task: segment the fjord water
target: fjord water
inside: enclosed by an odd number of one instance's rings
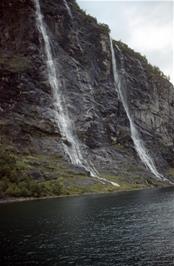
[[[112,63],[114,80],[116,88],[119,98],[120,99],[122,103],[127,116],[129,120],[130,125],[131,137],[133,141],[136,150],[141,160],[149,169],[156,178],[160,180],[166,180],[166,178],[161,175],[157,169],[153,160],[149,153],[144,145],[143,140],[142,140],[134,122],[130,111],[129,108],[127,100],[126,87],[126,82],[122,80],[123,78],[119,73],[117,67],[117,66],[114,49],[113,48],[113,43],[111,37],[110,40],[110,45],[111,49]],[[117,47],[121,63],[121,71],[125,70],[124,69],[124,59],[122,54],[119,48]]]
[[[167,188],[163,189],[157,189],[127,192],[123,192],[116,194],[99,195],[52,199],[19,203],[3,204],[0,205],[0,244],[1,248],[0,265],[64,265],[73,265],[84,266],[100,265],[113,266],[118,265],[123,266],[146,265],[161,266],[165,265],[167,266],[174,265],[174,188]]]

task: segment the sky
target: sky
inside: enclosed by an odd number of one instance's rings
[[[123,1],[111,0],[113,1],[105,0],[77,0],[79,6],[89,14],[96,17],[99,22],[108,24],[111,30],[111,35],[113,39],[120,40],[126,43],[135,50],[146,56],[150,63],[157,66],[168,76],[174,85],[174,40],[174,2],[171,0],[165,0],[161,1],[155,0],[154,1],[146,0],[133,1],[131,0]]]

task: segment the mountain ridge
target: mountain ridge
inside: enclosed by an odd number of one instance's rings
[[[1,194],[5,195],[22,194],[13,192],[19,188],[21,182],[25,183],[24,188],[30,193],[29,183],[36,186],[33,193],[43,195],[53,193],[52,187],[57,179],[61,179],[61,186],[65,187],[66,193],[70,193],[72,186],[75,192],[89,190],[89,186],[98,186],[96,180],[88,177],[84,170],[71,165],[62,147],[62,139],[54,118],[55,113],[51,90],[48,81],[43,42],[36,25],[34,1],[2,1],[0,28],[1,30],[0,59],[1,81],[0,85],[1,97],[0,101],[1,145],[2,158],[5,151],[16,161],[12,167],[18,176],[18,168],[23,180],[16,178],[14,183],[9,172],[7,177],[1,170]],[[113,78],[108,26],[97,24],[96,20],[80,9],[75,1],[67,1],[71,10],[73,18],[71,18],[63,1],[45,0],[40,2],[42,13],[47,27],[62,92],[66,100],[68,112],[78,138],[82,145],[83,155],[93,163],[101,175],[121,182],[121,186],[143,186],[156,182],[150,172],[144,167],[135,151],[131,138],[128,118],[116,92]],[[118,45],[124,56],[125,62],[124,76],[127,82],[129,107],[142,138],[155,161],[157,168],[172,179],[174,166],[173,157],[173,141],[174,123],[172,114],[174,110],[174,93],[173,86],[158,68],[151,66],[145,59],[121,42],[115,40],[114,44]],[[119,69],[120,67],[120,57],[114,48]],[[24,166],[14,168],[22,162]],[[99,190],[103,190],[102,183]],[[38,183],[42,187],[38,189]],[[4,181],[5,175],[8,180]],[[113,190],[109,185],[108,189]]]

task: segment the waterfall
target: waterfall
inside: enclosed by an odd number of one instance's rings
[[[70,8],[66,0],[63,0],[65,6],[71,19],[73,19],[73,16]]]
[[[36,10],[37,25],[39,30],[42,35],[44,42],[46,58],[47,58],[46,65],[47,63],[48,76],[49,82],[52,89],[54,104],[55,109],[56,111],[56,115],[55,119],[63,140],[64,140],[63,146],[66,153],[69,157],[72,163],[72,164],[85,168],[86,171],[90,172],[91,176],[96,176],[95,172],[84,160],[81,152],[80,145],[76,137],[73,133],[72,128],[72,124],[69,118],[66,108],[65,100],[62,94],[60,89],[60,85],[56,72],[56,67],[53,58],[48,34],[47,33],[46,26],[44,25],[43,16],[42,16],[40,7],[39,0],[35,0]]]
[[[122,103],[129,121],[130,125],[131,137],[133,141],[136,150],[141,160],[149,169],[153,174],[156,178],[162,181],[167,180],[167,179],[160,174],[157,169],[153,160],[144,145],[143,141],[140,137],[139,133],[131,116],[130,111],[128,106],[127,97],[125,89],[126,87],[122,81],[122,76],[120,79],[120,75],[118,73],[113,44],[111,37],[110,38],[110,43],[112,59],[112,64],[114,80],[116,87],[117,92],[120,99]],[[123,62],[123,57],[119,48],[117,47],[120,57],[123,70],[124,68]]]
[[[116,186],[120,186],[113,182],[107,180],[103,178],[99,177],[97,171],[92,164],[93,163],[88,161],[84,159],[81,149],[81,145],[78,139],[72,130],[73,126],[68,114],[66,107],[66,102],[61,92],[60,83],[56,71],[56,67],[55,63],[53,59],[49,37],[47,31],[43,18],[41,11],[39,0],[34,0],[36,11],[36,16],[37,26],[40,33],[43,39],[46,57],[46,62],[49,82],[52,89],[53,98],[55,111],[56,111],[55,120],[60,131],[62,137],[64,150],[69,157],[72,163],[73,164],[82,168],[89,172],[92,177],[94,177],[102,182],[108,182]]]
[[[74,23],[74,19],[72,14],[71,9],[68,4],[66,0],[63,0],[65,6],[67,10],[68,14],[71,19],[72,23],[72,27],[74,28],[75,27]],[[75,35],[76,41],[80,51],[82,52],[83,50],[80,43],[79,38],[78,32],[75,30]]]

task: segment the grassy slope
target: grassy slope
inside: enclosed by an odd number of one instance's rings
[[[53,155],[53,156],[33,154],[19,154],[16,150],[0,145],[0,198],[17,197],[43,197],[48,196],[71,195],[81,194],[85,193],[108,192],[137,189],[153,186],[155,186],[137,177],[130,179],[124,177],[126,176],[111,176],[105,175],[105,178],[116,182],[120,184],[120,188],[107,184],[103,184],[93,178],[89,177],[82,170],[81,172],[68,164],[62,157]],[[155,184],[160,185],[162,184]]]
[[[102,184],[86,175],[84,172],[74,169],[59,156],[51,155],[53,156],[34,154],[22,154],[18,152],[13,148],[1,145],[0,150],[0,198],[13,197],[42,197],[46,196],[69,195],[87,193],[104,192],[124,190],[129,190],[143,188],[155,185],[163,185],[161,184],[151,184],[138,176],[135,169],[128,165],[126,170],[124,170],[122,175],[115,176],[105,173],[104,177],[120,184],[120,188],[114,187],[108,184]],[[8,58],[0,55],[0,65],[2,65],[4,69],[13,72],[19,73],[31,67],[31,62],[25,57],[20,55],[16,55],[11,58]],[[123,50],[133,56],[135,56],[135,52],[124,44],[117,41],[117,43]],[[96,23],[95,19],[79,10],[86,18],[86,23]],[[99,27],[101,32],[108,34],[109,30],[106,25],[101,25]],[[162,75],[157,68],[154,68],[148,65],[151,72],[158,75]],[[146,58],[142,57],[140,54],[136,53],[136,56],[142,60],[146,64],[148,64]],[[174,176],[174,169],[170,169],[169,174]],[[127,172],[131,172],[132,178],[126,177]],[[75,9],[78,9],[77,4]]]

